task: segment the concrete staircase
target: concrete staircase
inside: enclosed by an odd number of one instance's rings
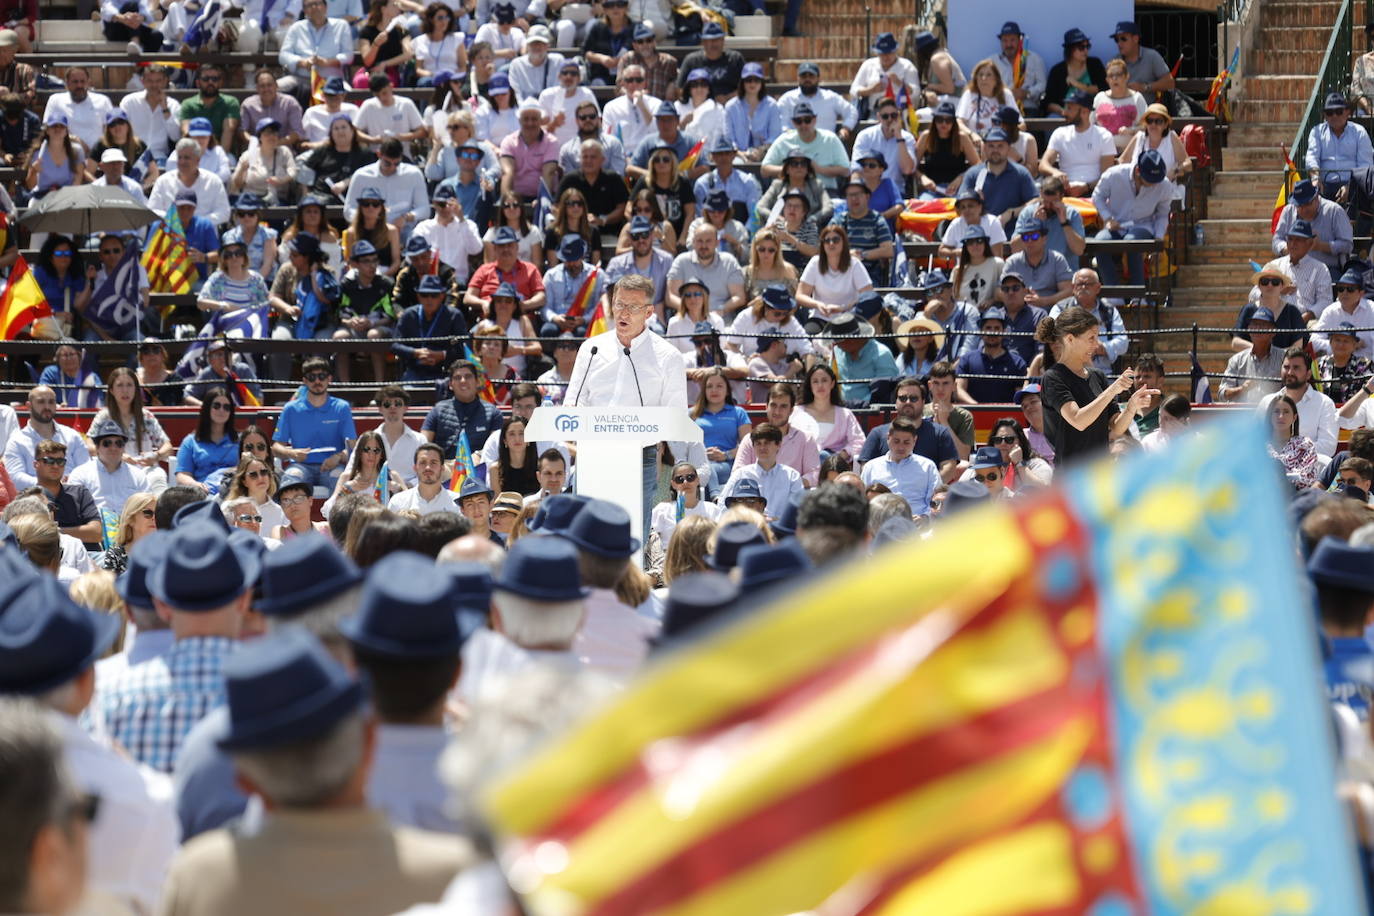
[[[1340,4],[1334,0],[1256,0],[1262,3],[1259,50],[1252,57],[1255,71],[1242,80],[1243,98],[1232,105],[1233,119],[1219,172],[1208,200],[1207,219],[1200,221],[1206,240],[1201,248],[1193,246],[1175,278],[1173,307],[1162,316],[1165,327],[1231,327],[1249,292],[1252,260],[1263,263],[1272,258],[1270,228],[1274,203],[1283,174],[1283,157],[1279,145],[1290,145],[1311,93]],[[1220,373],[1232,351],[1227,334],[1204,334],[1199,337],[1199,358],[1208,373]],[[1186,354],[1192,343],[1190,335],[1162,335],[1155,348],[1165,354],[1171,372],[1186,372]],[[1356,4],[1356,46],[1362,48],[1363,4]]]
[[[801,38],[778,38],[779,56],[775,63],[774,80],[781,84],[795,84],[797,66],[810,60],[818,64],[821,81],[851,81],[860,63],[871,55],[863,0],[832,0],[825,3],[805,2],[800,19]],[[893,0],[872,0],[871,37],[888,30],[901,38],[901,29],[913,20],[910,1],[900,3]],[[781,36],[781,17],[775,17],[774,35]]]

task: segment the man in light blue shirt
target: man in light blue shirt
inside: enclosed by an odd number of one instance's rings
[[[746,224],[762,194],[760,186],[754,176],[733,168],[737,151],[736,145],[726,133],[717,136],[710,150],[713,167],[711,171],[697,178],[694,184],[694,194],[699,214],[704,211],[707,196],[713,190],[724,189],[732,201],[734,218]]]
[[[280,91],[290,93],[303,102],[310,94],[312,65],[326,79],[344,76],[343,67],[352,63],[355,53],[352,30],[345,20],[328,18],[326,0],[304,0],[301,8],[305,18],[294,23],[288,28],[278,55],[280,65],[289,73],[278,82]]]
[[[563,237],[559,250],[561,261],[545,274],[544,283],[546,298],[542,314],[543,323],[538,334],[544,337],[556,337],[564,331],[583,331],[605,288],[604,277],[599,270],[586,265],[587,247],[585,239],[579,235],[571,234]],[[583,287],[589,284],[591,291],[582,315],[572,317],[567,314]]]
[[[306,360],[302,368],[307,396],[293,400],[283,407],[274,433],[273,452],[280,459],[291,462],[282,474],[282,483],[293,481],[332,488],[341,472],[353,443],[357,436],[349,402],[328,394],[332,373],[328,361],[320,357],[313,357]]]
[[[827,333],[834,337],[836,367],[840,378],[843,399],[853,407],[878,402],[890,402],[890,394],[900,371],[891,350],[877,342],[874,338],[875,330],[872,324],[859,318],[853,311],[844,314],[830,323]],[[874,379],[878,381],[849,381],[853,379]]]
[[[1104,227],[1095,235],[1098,240],[1123,239],[1162,239],[1167,229],[1169,212],[1174,198],[1174,185],[1167,177],[1167,169],[1161,156],[1156,150],[1147,150],[1138,157],[1135,164],[1127,163],[1111,167],[1103,175],[1093,193],[1093,201]],[[1109,286],[1118,284],[1119,276],[1114,257],[1098,257],[1098,265],[1102,280]],[[1131,284],[1144,284],[1143,255],[1129,254],[1127,258]]]
[[[1341,274],[1341,267],[1353,251],[1353,230],[1350,218],[1340,204],[1320,196],[1315,182],[1309,179],[1295,183],[1288,204],[1283,208],[1271,241],[1271,250],[1277,257],[1288,254],[1287,235],[1296,221],[1305,220],[1310,224],[1316,237],[1311,252],[1312,257],[1326,265],[1334,282]]]
[[[930,459],[914,453],[917,431],[914,421],[904,416],[896,416],[889,426],[887,436],[888,450],[886,454],[864,464],[860,477],[866,485],[880,483],[906,500],[914,517],[930,515],[931,499],[941,478],[937,466]]]
[[[1350,122],[1350,107],[1348,102],[1338,91],[1327,95],[1323,109],[1324,122],[1312,128],[1309,134],[1305,165],[1311,178],[1317,185],[1322,196],[1342,204],[1348,200],[1351,174],[1353,170],[1374,167],[1374,152],[1368,134],[1362,126]]]
[[[1018,216],[1012,241],[1012,252],[1021,250],[1022,245],[1018,237],[1036,220],[1041,221],[1048,249],[1063,255],[1071,270],[1077,270],[1085,245],[1085,229],[1082,217],[1076,208],[1067,206],[1064,201],[1065,187],[1063,180],[1055,175],[1040,179],[1040,196],[1025,205]]]
[[[666,296],[668,275],[673,263],[673,256],[654,245],[653,225],[642,215],[635,215],[630,222],[630,250],[611,258],[606,269],[606,284],[614,284],[628,274],[638,274],[649,278],[654,284],[653,304],[655,314],[666,327],[663,304]],[[611,303],[607,300],[604,305],[609,310]]]
[[[900,190],[906,188],[906,178],[917,170],[915,139],[902,125],[902,114],[895,100],[890,98],[882,98],[875,104],[879,123],[863,129],[856,135],[851,154],[851,170],[860,172],[862,160],[880,155],[887,164],[883,174],[894,182]]]
[[[1072,298],[1056,303],[1050,311],[1050,317],[1058,318],[1063,309],[1073,305],[1077,305],[1094,314],[1099,320],[1099,347],[1093,358],[1094,367],[1109,375],[1113,373],[1113,364],[1125,354],[1129,346],[1129,339],[1123,320],[1115,307],[1099,298],[1101,284],[1097,272],[1086,267],[1075,272],[1072,279]]]
[[[1047,86],[1047,69],[1044,60],[1038,53],[1025,47],[1025,37],[1015,20],[1004,23],[998,34],[1001,49],[994,62],[1000,72],[1004,83],[1029,117],[1040,113],[1042,100]],[[1022,80],[1019,86],[1014,82],[1015,62],[1019,52],[1023,57]]]
[[[788,465],[780,463],[778,459],[781,448],[782,434],[779,428],[768,422],[763,422],[756,425],[750,433],[750,441],[753,448],[755,459],[753,463],[741,466],[733,472],[721,492],[733,495],[740,480],[749,479],[757,482],[761,494],[766,502],[765,515],[774,520],[789,503],[792,497],[801,493],[804,487],[800,473]]]

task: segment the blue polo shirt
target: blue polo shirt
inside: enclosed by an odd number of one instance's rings
[[[346,441],[357,438],[350,405],[342,399],[330,396],[319,408],[311,404],[307,398],[303,397],[292,401],[283,407],[274,434],[274,440],[294,448],[311,449],[312,453],[304,463],[309,464],[321,464],[330,454],[324,451],[313,452],[314,449],[331,449],[337,452],[346,451]]]
[[[1329,640],[1331,647],[1331,656],[1324,663],[1329,699],[1332,703],[1343,703],[1355,711],[1361,720],[1368,719],[1371,701],[1374,696],[1374,651],[1363,637],[1334,637]]]
[[[1015,392],[1024,383],[1027,366],[1024,360],[1013,350],[1007,349],[999,357],[989,358],[981,348],[963,355],[957,366],[958,375],[966,377],[967,392],[978,403],[1010,403]],[[995,375],[1008,377],[1006,382],[991,379],[967,378],[973,375]]]
[[[1020,207],[1038,195],[1038,190],[1030,173],[1020,163],[1008,162],[1006,167],[999,175],[988,171],[986,165],[981,164],[966,171],[962,186],[962,190],[980,190],[983,195],[985,212],[999,216],[1009,209]]]
[[[202,442],[192,433],[184,438],[177,453],[175,473],[189,473],[197,482],[204,482],[215,471],[225,468],[234,468],[237,464],[239,451],[236,437],[226,436],[218,442],[210,443]]]
[[[713,413],[705,411],[694,420],[703,431],[705,448],[715,447],[727,452],[733,452],[739,444],[738,435],[738,427],[752,423],[748,414],[740,406],[727,404],[720,411]]]
[[[185,226],[188,247],[196,249],[206,253],[217,252],[220,247],[220,236],[214,224],[207,218],[200,216],[194,216],[189,226]],[[196,267],[202,280],[208,278],[209,266],[205,263],[197,263]]]

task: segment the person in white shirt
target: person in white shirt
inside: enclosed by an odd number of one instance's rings
[[[816,118],[816,129],[835,133],[845,142],[849,141],[858,122],[858,109],[840,94],[821,87],[819,65],[809,61],[799,65],[797,70],[798,86],[783,93],[778,100],[780,120],[783,125],[792,124],[792,112],[799,103],[805,102],[811,107]]]
[[[374,430],[381,435],[389,469],[401,476],[403,482],[409,487],[414,487],[417,480],[417,473],[414,466],[417,448],[427,441],[421,433],[408,425],[404,418],[411,398],[404,388],[398,385],[385,385],[378,390],[374,399],[384,420]]]
[[[941,478],[938,467],[929,459],[914,453],[917,431],[913,420],[898,416],[889,425],[887,454],[864,464],[860,478],[867,485],[880,483],[906,500],[915,516],[928,516],[931,511],[931,499]]]
[[[13,407],[7,404],[0,404],[0,452],[2,452],[12,436],[19,430],[19,424],[17,414]]]
[[[125,433],[112,419],[106,418],[90,429],[88,435],[96,447],[95,460],[87,462],[68,475],[68,482],[83,485],[89,490],[98,508],[121,514],[127,499],[135,493],[149,491],[149,485],[144,471],[124,461]]]
[[[370,138],[371,148],[376,151],[383,140],[394,138],[401,140],[407,157],[411,156],[411,143],[428,134],[423,118],[413,102],[409,98],[397,96],[389,78],[384,73],[372,76],[369,80],[369,88],[373,97],[364,101],[359,109],[354,122],[358,131]]]
[[[238,52],[259,53],[264,51],[279,50],[284,46],[288,30],[302,15],[302,0],[235,0],[233,6],[241,8],[238,37],[235,48]]]
[[[175,169],[160,175],[154,183],[148,202],[149,207],[161,216],[174,204],[178,192],[185,189],[196,193],[197,213],[219,226],[229,221],[230,207],[224,184],[218,176],[200,166],[202,151],[198,142],[190,137],[184,137],[175,144]]]
[[[452,184],[443,183],[436,187],[431,202],[435,216],[417,223],[413,234],[429,241],[431,247],[442,262],[453,269],[456,282],[461,286],[465,286],[469,280],[471,256],[482,254],[483,244],[475,224],[462,213],[462,208]]]
[[[1323,329],[1328,330],[1339,328],[1344,322],[1356,328],[1374,328],[1374,308],[1365,294],[1362,271],[1357,267],[1351,267],[1332,285],[1336,300],[1322,309],[1313,330]],[[1354,357],[1374,358],[1374,330],[1355,331],[1357,345]],[[1322,354],[1329,354],[1331,350],[1328,334],[1312,334],[1312,344],[1315,351]]]
[[[88,151],[100,142],[105,126],[105,115],[113,109],[112,101],[102,93],[89,91],[89,72],[85,66],[74,66],[67,69],[65,76],[66,91],[54,94],[49,99],[43,113],[42,119],[45,124],[51,116],[58,113],[65,115],[71,135],[80,140]]]
[[[128,118],[133,134],[145,143],[156,161],[162,162],[169,156],[172,147],[181,136],[179,118],[180,102],[166,94],[171,79],[169,70],[161,64],[152,64],[140,70],[143,89],[124,96],[120,106]]]
[[[391,497],[387,507],[393,511],[414,510],[423,515],[445,511],[458,513],[459,509],[453,493],[444,487],[442,482],[443,468],[443,453],[441,448],[434,443],[426,442],[416,447],[413,469],[417,482],[415,486]]]
[[[1103,173],[1115,163],[1117,152],[1112,135],[1106,129],[1091,123],[1091,99],[1082,90],[1072,89],[1063,103],[1066,125],[1053,130],[1044,155],[1040,158],[1039,170],[1043,175],[1058,177],[1065,182],[1070,196],[1085,196],[1090,194]]]
[[[323,103],[307,108],[302,117],[303,146],[308,149],[315,148],[328,142],[330,126],[336,115],[342,112],[349,116],[350,121],[356,123],[359,106],[345,101],[347,85],[341,76],[328,79],[322,91]]]
[[[524,53],[525,31],[516,25],[516,15],[514,6],[509,3],[496,3],[493,9],[493,18],[479,27],[474,37],[474,43],[485,42],[490,45],[494,55],[498,60],[513,60]]]
[[[596,105],[596,98],[589,88],[581,84],[581,69],[576,60],[564,60],[558,71],[558,85],[544,90],[538,95],[538,104],[545,114],[545,129],[553,134],[561,146],[577,135],[578,127],[575,113],[578,106],[589,102]]]
[[[1338,415],[1332,400],[1311,386],[1311,365],[1302,345],[1294,345],[1285,352],[1280,372],[1283,388],[1259,400],[1256,411],[1265,416],[1271,403],[1281,395],[1288,395],[1298,406],[1299,425],[1302,434],[1313,441],[1319,454],[1329,458],[1334,455],[1338,444]]]
[[[400,139],[391,138],[380,144],[377,162],[358,169],[349,185],[344,204],[345,218],[351,222],[357,213],[359,194],[374,188],[382,193],[389,221],[399,229],[404,244],[415,225],[431,215],[429,198],[423,173],[419,167],[403,161],[403,148]]]
[[[645,89],[645,72],[642,66],[632,64],[621,67],[617,75],[617,82],[621,94],[607,102],[603,110],[604,131],[618,138],[626,151],[635,151],[644,138],[657,132],[657,128],[654,115],[662,104],[661,100],[649,94]]]
[[[120,617],[97,613],[77,605],[55,578],[17,569],[6,572],[12,592],[6,608],[8,638],[0,646],[0,694],[31,697],[50,711],[62,742],[64,762],[80,792],[100,797],[98,815],[86,826],[86,902],[90,912],[156,912],[165,874],[178,845],[179,827],[170,803],[171,789],[168,778],[133,763],[126,755],[83,729],[76,720],[90,703],[95,691],[95,661],[110,647],[121,627]]]
[[[894,96],[900,96],[904,90],[914,105],[920,98],[920,78],[915,66],[911,61],[899,56],[897,39],[890,31],[878,34],[871,49],[876,56],[865,60],[858,69],[852,82],[849,95],[853,99],[868,98],[870,102],[875,102],[877,97],[884,95],[891,89]]]
[[[38,443],[49,438],[66,446],[65,474],[69,474],[91,459],[81,434],[54,421],[57,407],[57,399],[54,390],[44,385],[30,389],[27,404],[29,419],[24,427],[10,434],[4,450],[3,460],[5,468],[12,482],[19,491],[38,485],[35,470],[35,451]]]
[[[146,207],[147,200],[143,190],[139,183],[126,175],[127,157],[122,149],[115,147],[108,147],[102,152],[99,164],[102,175],[95,179],[93,184],[118,187],[125,191],[133,200]],[[100,289],[97,283],[94,288]]]
[[[557,87],[559,74],[566,58],[561,54],[549,51],[551,36],[547,27],[541,24],[533,26],[526,37],[524,54],[511,62],[507,70],[511,86],[518,98],[538,98],[545,90]]]
[[[540,404],[541,397],[539,390],[534,384],[523,382],[510,387],[510,418],[519,418],[528,422],[534,411]],[[504,431],[499,425],[492,430],[483,444],[477,460],[489,467],[495,466],[499,460],[500,446]],[[542,456],[547,450],[554,449],[560,454],[567,465],[571,465],[572,457],[565,443],[553,441],[540,440],[535,442],[536,454]]]
[[[326,79],[336,76],[344,77],[343,67],[351,65],[355,55],[355,40],[350,25],[342,19],[329,18],[325,0],[301,0],[301,11],[305,17],[291,24],[282,38],[277,60],[289,73],[279,81],[279,90],[297,96],[298,101],[309,96],[313,69]],[[276,6],[276,0],[262,0],[267,4]]]
[[[1013,94],[1018,106],[1029,117],[1040,112],[1047,81],[1047,69],[1043,57],[1025,46],[1025,37],[1016,21],[1005,22],[997,35],[1002,48],[994,60],[1002,76],[1003,82]],[[1015,63],[1018,53],[1022,59],[1022,81],[1020,86],[1015,85],[1014,75]]]

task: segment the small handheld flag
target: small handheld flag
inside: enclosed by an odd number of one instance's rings
[[[599,269],[593,266],[588,268],[588,275],[579,289],[566,313],[567,318],[578,318],[583,316],[595,295],[599,279]]]
[[[324,77],[317,68],[312,66],[311,71],[311,105],[324,105],[324,89],[326,81]]]
[[[696,166],[701,153],[704,148],[704,140],[699,140],[690,150],[679,164],[678,169],[679,173],[685,174]]]
[[[0,340],[15,340],[20,332],[38,319],[52,316],[52,310],[22,254],[17,257],[4,292],[0,296]]]
[[[390,496],[389,463],[384,461],[379,469],[377,481],[374,491],[374,497],[382,506],[386,506],[389,502]]]
[[[1286,147],[1280,145],[1285,163],[1285,171],[1276,200],[1271,221],[1271,234],[1277,230],[1277,226],[1284,208],[1287,204],[1295,182],[1300,174]]]
[[[190,261],[184,228],[173,204],[169,208],[163,221],[153,233],[142,256],[141,262],[148,276],[150,287],[153,292],[185,294],[190,292],[192,287],[191,275],[194,269]]]
[[[461,488],[462,482],[466,477],[475,473],[470,444],[465,429],[460,432],[457,445],[452,474],[449,486],[450,491],[457,493]]]

